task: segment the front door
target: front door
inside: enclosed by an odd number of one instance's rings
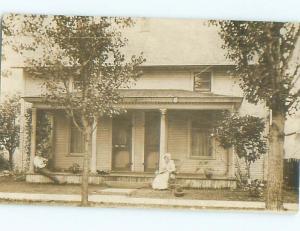
[[[160,114],[157,112],[147,112],[145,118],[145,158],[144,156],[145,166],[145,172],[153,172],[158,169],[159,161],[160,139]]]
[[[113,125],[112,123],[113,128],[112,139],[113,148],[112,153],[112,169],[116,171],[130,171],[131,169],[131,152],[132,134],[131,117],[127,115],[125,116],[120,116],[116,118],[113,119]]]

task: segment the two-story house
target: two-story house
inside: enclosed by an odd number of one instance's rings
[[[239,81],[238,77],[230,75],[229,71],[234,68],[233,64],[226,60],[216,28],[207,26],[205,21],[193,20],[137,19],[136,25],[124,34],[130,40],[126,52],[131,53],[143,51],[146,61],[141,67],[143,74],[129,89],[120,89],[120,93],[124,98],[122,107],[126,109],[127,113],[112,118],[108,117],[101,118],[93,134],[91,147],[90,182],[95,183],[119,184],[123,183],[134,184],[147,184],[153,179],[155,171],[158,167],[162,155],[167,152],[171,153],[177,167],[179,183],[187,187],[201,188],[205,187],[220,188],[235,188],[235,175],[237,158],[233,149],[224,150],[215,139],[212,128],[215,114],[221,110],[228,110],[232,112],[238,112],[243,115],[250,114],[265,118],[268,125],[267,110],[263,105],[251,105],[243,97],[242,91],[238,86]],[[32,109],[30,157],[30,172],[27,176],[27,181],[34,182],[47,182],[47,179],[34,173],[32,161],[36,151],[36,126],[38,113],[49,113],[51,117],[53,154],[53,173],[71,183],[79,183],[80,175],[64,171],[75,163],[82,165],[82,156],[83,148],[82,135],[67,117],[61,109],[52,108],[43,102],[40,96],[40,82],[30,76],[24,68],[15,68],[14,72],[22,81],[22,89],[23,99],[22,110],[23,116],[28,107]],[[263,157],[252,165],[251,171],[252,177],[261,179],[265,178],[266,157]],[[21,140],[20,145],[21,155],[25,157],[26,125],[24,115],[21,119]],[[205,169],[212,169],[213,175],[211,179],[207,179],[204,174]],[[103,176],[97,175],[97,170],[110,171],[108,175]]]

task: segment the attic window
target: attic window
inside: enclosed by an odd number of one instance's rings
[[[211,91],[211,72],[196,72],[198,73],[194,73],[194,90],[197,91],[202,91],[204,92]]]

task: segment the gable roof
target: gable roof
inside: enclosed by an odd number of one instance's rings
[[[226,53],[222,48],[222,41],[218,34],[218,28],[214,26],[210,26],[207,20],[191,19],[171,19],[149,18],[135,18],[136,25],[124,31],[124,36],[128,38],[128,44],[125,50],[125,54],[138,54],[142,51],[146,59],[145,66],[168,65],[230,65],[234,64],[225,57]]]
[[[146,61],[142,66],[186,66],[199,65],[230,65],[234,64],[225,57],[225,50],[221,48],[222,44],[222,41],[218,34],[218,28],[215,26],[210,26],[207,20],[191,19],[173,19],[151,18],[134,18],[135,23],[132,27],[123,29],[122,33],[128,40],[128,44],[122,49],[126,57],[130,58],[131,55],[139,55],[142,51]],[[11,67],[24,67],[23,59],[22,55],[9,50],[7,60],[3,60],[3,65]]]

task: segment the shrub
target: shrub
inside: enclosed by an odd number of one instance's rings
[[[244,190],[249,192],[249,194],[251,197],[255,197],[260,198],[262,197],[264,193],[264,189],[265,185],[264,185],[263,181],[256,179],[254,180],[253,180],[249,182],[244,186]]]
[[[71,165],[69,169],[72,173],[76,174],[80,172],[80,166],[76,163],[75,162],[72,166]]]
[[[265,125],[263,119],[249,115],[243,116],[236,114],[224,114],[224,119],[220,120],[217,126],[217,138],[221,146],[226,149],[234,146],[236,153],[240,159],[244,159],[246,167],[247,173],[247,177],[250,178],[250,165],[262,156],[267,151],[266,138],[262,136],[264,131]]]
[[[3,157],[4,156],[0,154],[0,171],[5,170],[9,170],[10,168],[10,164],[8,160]]]

